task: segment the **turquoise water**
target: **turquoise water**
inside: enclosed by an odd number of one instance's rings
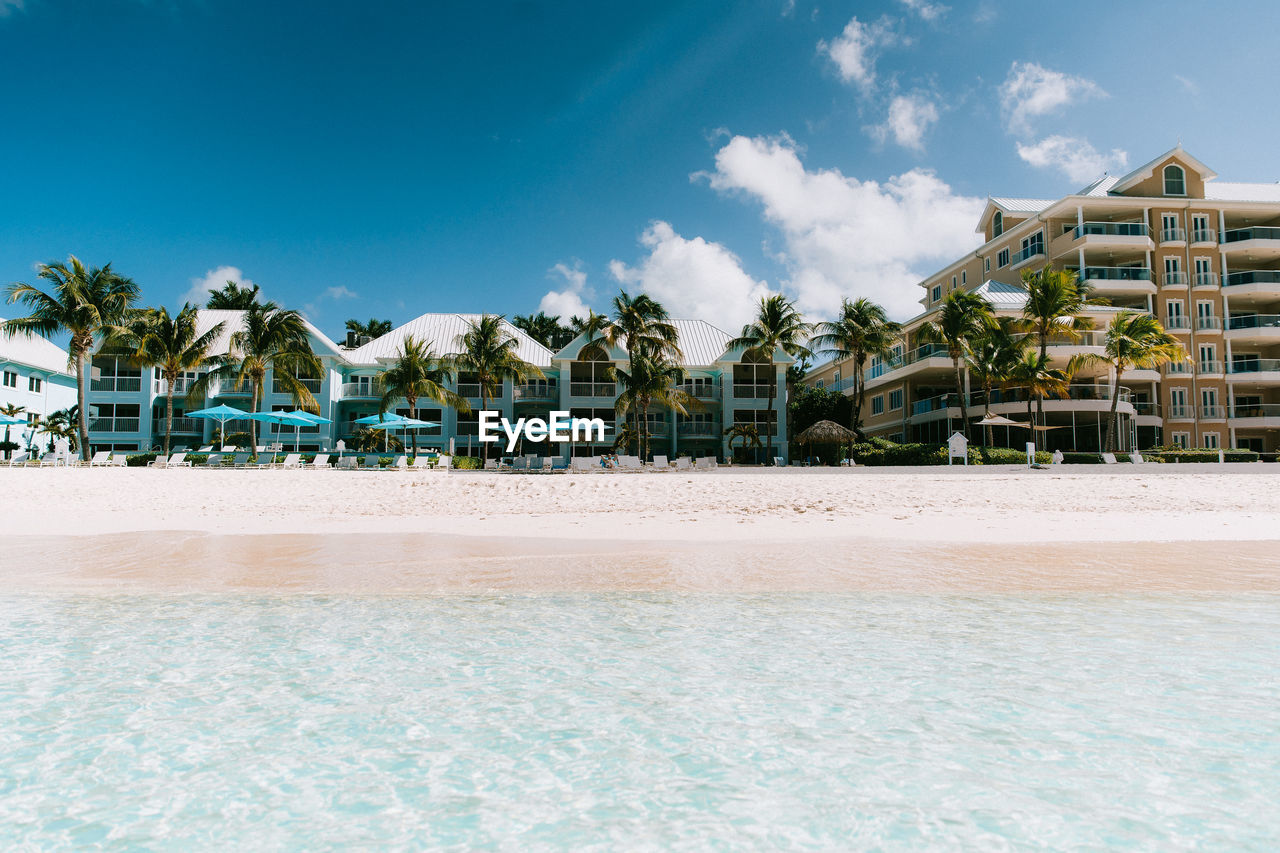
[[[82,596],[0,595],[0,848],[94,846],[172,849],[316,849],[340,845],[510,849],[981,848],[1276,849],[1280,834],[1280,596],[1205,596],[648,595],[418,597]]]

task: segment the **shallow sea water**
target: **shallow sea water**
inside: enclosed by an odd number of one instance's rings
[[[468,849],[968,849],[1089,848],[1275,850],[1280,838],[1280,595],[641,594],[424,596],[80,595],[0,595],[0,848],[91,846],[161,849],[320,849],[339,846]]]

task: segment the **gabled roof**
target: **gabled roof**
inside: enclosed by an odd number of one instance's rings
[[[41,370],[64,375],[71,375],[68,352],[45,338],[35,335],[28,337],[22,334],[10,335],[0,332],[0,362],[11,361]],[[0,318],[2,324],[5,318]]]
[[[987,280],[977,287],[973,292],[989,301],[997,309],[1021,309],[1025,304],[1028,292],[1021,286],[993,280]]]
[[[710,367],[721,361],[736,361],[738,353],[728,351],[728,345],[734,336],[703,320],[671,319],[671,323],[676,327],[680,348],[683,354],[682,367]],[[586,341],[586,334],[581,334],[553,356],[556,360],[576,360]],[[610,348],[610,359],[616,361],[625,361],[627,356],[624,341],[623,346]],[[779,350],[773,361],[780,364],[790,364],[794,359]]]
[[[1280,183],[1245,183],[1215,182],[1205,186],[1205,198],[1211,200],[1280,202]]]
[[[1074,195],[1088,197],[1105,197],[1109,195],[1111,190],[1120,179],[1117,176],[1105,175],[1078,192]]]
[[[1109,191],[1113,194],[1119,194],[1152,176],[1156,167],[1171,157],[1175,157],[1181,162],[1198,172],[1205,182],[1217,177],[1216,173],[1188,152],[1187,153],[1180,144],[1118,179]]]
[[[1004,197],[989,197],[975,229],[975,233],[984,233],[987,224],[997,210],[1020,217],[1026,217],[1040,212],[1056,202],[1052,200]]]
[[[356,349],[345,353],[346,359],[354,364],[373,365],[384,359],[393,359],[402,352],[403,340],[408,336],[424,341],[435,354],[442,355],[457,352],[456,339],[468,330],[469,324],[479,320],[483,314],[426,313],[394,329],[390,332]],[[516,354],[525,361],[539,367],[550,367],[552,354],[549,350],[504,319],[502,323],[505,331],[517,339]]]
[[[211,309],[199,309],[197,316],[196,335],[203,335],[219,323],[224,323],[223,328],[210,352],[213,355],[221,355],[229,352],[231,335],[243,328],[244,310]],[[341,350],[320,330],[304,318],[303,322],[310,334],[313,350],[320,356],[332,356],[345,360],[346,354]]]

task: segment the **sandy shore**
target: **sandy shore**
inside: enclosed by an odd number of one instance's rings
[[[1280,465],[1123,465],[1069,467],[1046,471],[1004,467],[888,469],[743,469],[691,474],[600,474],[529,476],[476,472],[223,471],[122,469],[0,471],[0,531],[10,552],[0,573],[10,587],[147,585],[167,589],[425,590],[655,588],[702,589],[1235,589],[1279,589],[1280,541]],[[1044,566],[1074,565],[1069,576]]]

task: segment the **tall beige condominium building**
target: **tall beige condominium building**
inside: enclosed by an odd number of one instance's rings
[[[1151,312],[1182,342],[1189,356],[1187,362],[1123,374],[1119,403],[1121,449],[1172,444],[1194,447],[1237,447],[1274,452],[1280,444],[1280,184],[1218,182],[1214,172],[1179,146],[1121,177],[1108,176],[1062,199],[989,198],[977,227],[984,244],[922,282],[924,312],[906,323],[904,339],[888,358],[872,359],[864,374],[867,381],[864,421],[868,433],[902,441],[941,441],[961,424],[953,367],[944,347],[922,343],[919,332],[949,291],[957,288],[982,292],[1001,315],[1021,315],[1025,297],[1020,275],[1045,266],[1073,270],[1109,303],[1089,310],[1095,329],[1076,341],[1055,340],[1048,350],[1058,367],[1078,352],[1102,352],[1102,330],[1120,308]],[[1107,369],[1084,370],[1074,377],[1069,398],[1044,401],[1044,430],[1036,433],[1040,447],[1097,451],[1111,403]],[[852,393],[851,362],[828,362],[810,372],[806,382]],[[991,411],[1027,421],[1027,394],[1014,387],[993,393]],[[966,372],[972,419],[983,416],[982,391]],[[1011,427],[996,430],[996,441],[1020,447],[1028,430]]]

